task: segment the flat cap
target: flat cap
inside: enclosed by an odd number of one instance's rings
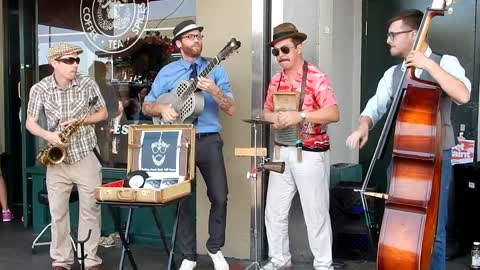
[[[74,54],[81,54],[83,51],[83,49],[77,45],[65,43],[60,43],[54,45],[48,49],[48,54],[47,56],[48,62],[58,59],[63,56],[65,55]]]

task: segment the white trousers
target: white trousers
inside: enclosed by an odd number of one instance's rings
[[[269,247],[269,257],[276,263],[283,264],[291,261],[291,254],[289,250],[288,221],[289,210],[294,196],[298,190],[306,224],[310,249],[314,257],[313,265],[315,269],[332,269],[332,233],[329,212],[329,182],[330,168],[329,151],[321,152],[302,151],[302,162],[297,162],[297,151],[295,147],[286,147],[280,146],[280,157],[275,157],[275,161],[285,161],[285,170],[283,174],[270,172],[267,195],[265,218],[266,230]]]

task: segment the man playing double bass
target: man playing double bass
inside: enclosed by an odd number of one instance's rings
[[[455,143],[450,114],[451,114],[452,101],[459,105],[467,103],[470,99],[471,83],[465,76],[465,71],[456,57],[449,55],[440,55],[433,52],[426,42],[417,52],[412,50],[423,17],[423,12],[416,10],[404,10],[387,22],[388,30],[386,43],[390,46],[390,52],[392,56],[400,57],[404,59],[403,63],[389,68],[381,79],[377,87],[376,94],[370,99],[361,115],[358,128],[347,139],[345,144],[352,149],[362,148],[368,140],[368,132],[384,115],[390,105],[404,70],[409,67],[415,67],[415,75],[419,78],[437,82],[443,91],[440,100],[440,109],[442,121],[443,144],[442,171],[441,178],[439,207],[436,236],[431,261],[431,270],[445,270],[446,226],[448,211],[448,192],[451,180],[451,149]]]

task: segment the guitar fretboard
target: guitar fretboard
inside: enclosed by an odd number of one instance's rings
[[[197,88],[198,79],[196,78],[195,78],[188,88],[188,89],[183,92],[182,95],[181,99],[183,103],[188,97],[190,97]],[[204,77],[206,77],[216,65],[217,65],[221,62],[218,59],[218,57],[215,57],[202,72],[201,72],[199,76]]]

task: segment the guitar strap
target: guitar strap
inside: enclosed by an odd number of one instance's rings
[[[301,88],[300,96],[299,101],[298,111],[301,112],[303,105],[305,93],[307,75],[308,71],[308,63],[304,60],[303,68]],[[297,152],[297,161],[300,162],[302,161],[302,149],[301,130],[301,126],[303,123],[303,121],[297,125],[297,140],[296,144]]]
[[[302,78],[300,96],[298,102],[298,109],[299,113],[302,110],[304,99],[305,94],[306,82],[308,70],[308,62],[306,61],[305,60],[302,69]],[[304,123],[299,123],[296,130],[297,134],[296,146],[297,150],[297,161],[301,162],[302,160],[302,146],[301,133],[301,125]],[[274,154],[275,158],[279,158],[280,156],[280,149],[279,145],[274,145]],[[282,74],[277,87],[277,92],[278,90],[280,85],[282,81],[283,76],[283,72]]]

